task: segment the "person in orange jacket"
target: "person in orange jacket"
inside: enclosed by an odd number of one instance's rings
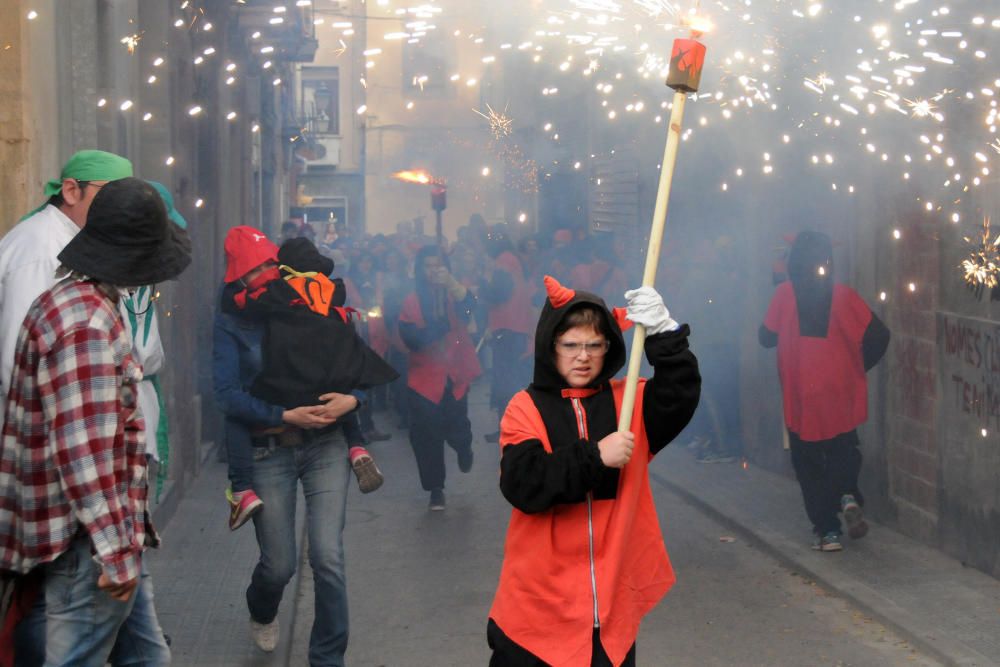
[[[500,580],[489,617],[487,636],[492,652],[490,667],[579,667],[635,665],[635,642],[642,617],[665,595],[676,580],[663,541],[649,484],[648,467],[651,459],[685,427],[698,404],[701,383],[697,361],[688,345],[689,328],[672,320],[659,294],[650,286],[626,292],[628,308],[611,311],[597,295],[565,288],[548,275],[545,280],[548,296],[536,328],[534,382],[511,399],[501,423],[501,491],[513,507],[507,533]],[[629,321],[643,324],[648,332],[644,350],[655,373],[650,380],[640,380],[630,433],[616,430],[625,381],[611,379],[627,361],[622,329]]]

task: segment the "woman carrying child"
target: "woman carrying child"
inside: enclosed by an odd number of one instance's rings
[[[358,406],[358,398],[348,393],[328,393],[318,397],[315,404],[289,409],[254,397],[249,390],[262,367],[262,344],[267,322],[228,308],[215,314],[213,365],[216,402],[226,416],[226,439],[246,446],[228,449],[249,452],[251,476],[244,481],[266,507],[252,516],[261,555],[246,593],[252,639],[261,650],[273,652],[279,637],[277,614],[283,591],[296,569],[295,512],[299,482],[305,494],[310,564],[315,576],[315,620],[310,639],[310,663],[343,665],[348,638],[348,612],[342,535],[345,522],[350,467],[347,444],[333,425]],[[231,229],[225,241],[226,269],[223,303],[228,303],[238,291],[260,289],[277,267],[277,247],[257,230],[246,226]],[[281,446],[272,441],[252,447],[251,432],[291,425],[306,435],[298,446]]]

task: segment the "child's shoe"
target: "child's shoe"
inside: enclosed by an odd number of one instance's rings
[[[234,492],[228,487],[226,491],[226,496],[230,506],[229,524],[230,530],[234,531],[243,525],[257,512],[263,508],[263,502],[251,488],[240,492]]]
[[[350,448],[350,459],[352,468],[357,478],[360,491],[363,493],[369,493],[374,491],[381,487],[384,481],[384,478],[369,452],[364,447],[356,446]]]

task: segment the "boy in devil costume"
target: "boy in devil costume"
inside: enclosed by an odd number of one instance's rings
[[[785,422],[789,433],[791,459],[815,536],[814,549],[830,552],[842,550],[839,512],[843,512],[851,539],[863,538],[869,529],[862,513],[863,499],[857,484],[862,460],[856,428],[867,419],[867,387],[865,374],[883,357],[891,337],[888,329],[853,289],[833,282],[832,241],[824,234],[806,230],[796,236],[787,261],[789,281],[779,284],[759,332],[760,343],[767,348],[777,347],[779,375],[782,387]]]
[[[342,281],[327,278],[334,268],[334,262],[321,254],[310,240],[300,237],[285,242],[277,252],[278,265],[271,264],[251,284],[231,283],[223,297],[223,310],[234,309],[265,320],[267,324],[262,345],[263,367],[249,391],[254,397],[288,409],[317,404],[320,396],[329,392],[350,393],[390,382],[398,377],[397,373],[362,340],[350,320],[349,309],[344,308],[346,292]],[[339,419],[333,427],[342,426],[350,448],[351,464],[363,494],[381,487],[383,478],[364,442],[356,411]],[[294,445],[306,435],[299,429],[283,425],[277,432],[258,433],[262,437],[274,437],[281,445]],[[244,503],[239,495],[253,490],[233,491],[230,502]],[[235,529],[253,514],[241,512],[242,521],[230,527]],[[230,456],[230,464],[246,458]]]
[[[548,296],[536,328],[534,381],[510,401],[501,423],[501,491],[513,508],[506,539],[504,561],[488,624],[488,640],[493,652],[490,667],[571,667],[635,665],[635,643],[641,619],[671,587],[675,579],[662,538],[648,479],[648,463],[688,424],[701,394],[697,361],[688,346],[689,328],[672,320],[659,294],[650,286],[627,292],[628,309],[616,309],[613,315],[597,295],[565,288],[548,275],[545,280]],[[610,379],[625,365],[626,353],[622,330],[626,318],[647,327],[645,353],[655,372],[652,380],[640,380],[630,433],[616,431],[625,381]]]

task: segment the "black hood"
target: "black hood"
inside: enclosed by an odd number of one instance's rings
[[[321,254],[315,244],[310,240],[304,237],[297,237],[285,241],[281,246],[278,252],[278,259],[280,264],[288,266],[298,272],[315,272],[328,276],[332,273],[335,267],[334,260]]]
[[[800,335],[812,337],[825,337],[827,333],[832,303],[834,269],[831,239],[823,233],[812,231],[804,231],[798,234],[790,251],[788,261],[788,274],[794,290],[799,316]]]
[[[554,356],[555,332],[565,317],[572,311],[584,305],[596,307],[604,321],[603,329],[607,334],[610,341],[610,348],[604,359],[604,365],[600,374],[590,386],[596,387],[610,380],[626,364],[626,349],[623,333],[615,318],[601,298],[593,293],[561,287],[554,279],[546,276],[546,285],[549,289],[549,295],[544,304],[535,333],[535,361],[532,387],[547,392],[558,392],[569,386],[556,368]],[[557,307],[553,305],[553,292],[556,292],[556,302],[561,304]],[[559,299],[560,291],[563,298]]]

